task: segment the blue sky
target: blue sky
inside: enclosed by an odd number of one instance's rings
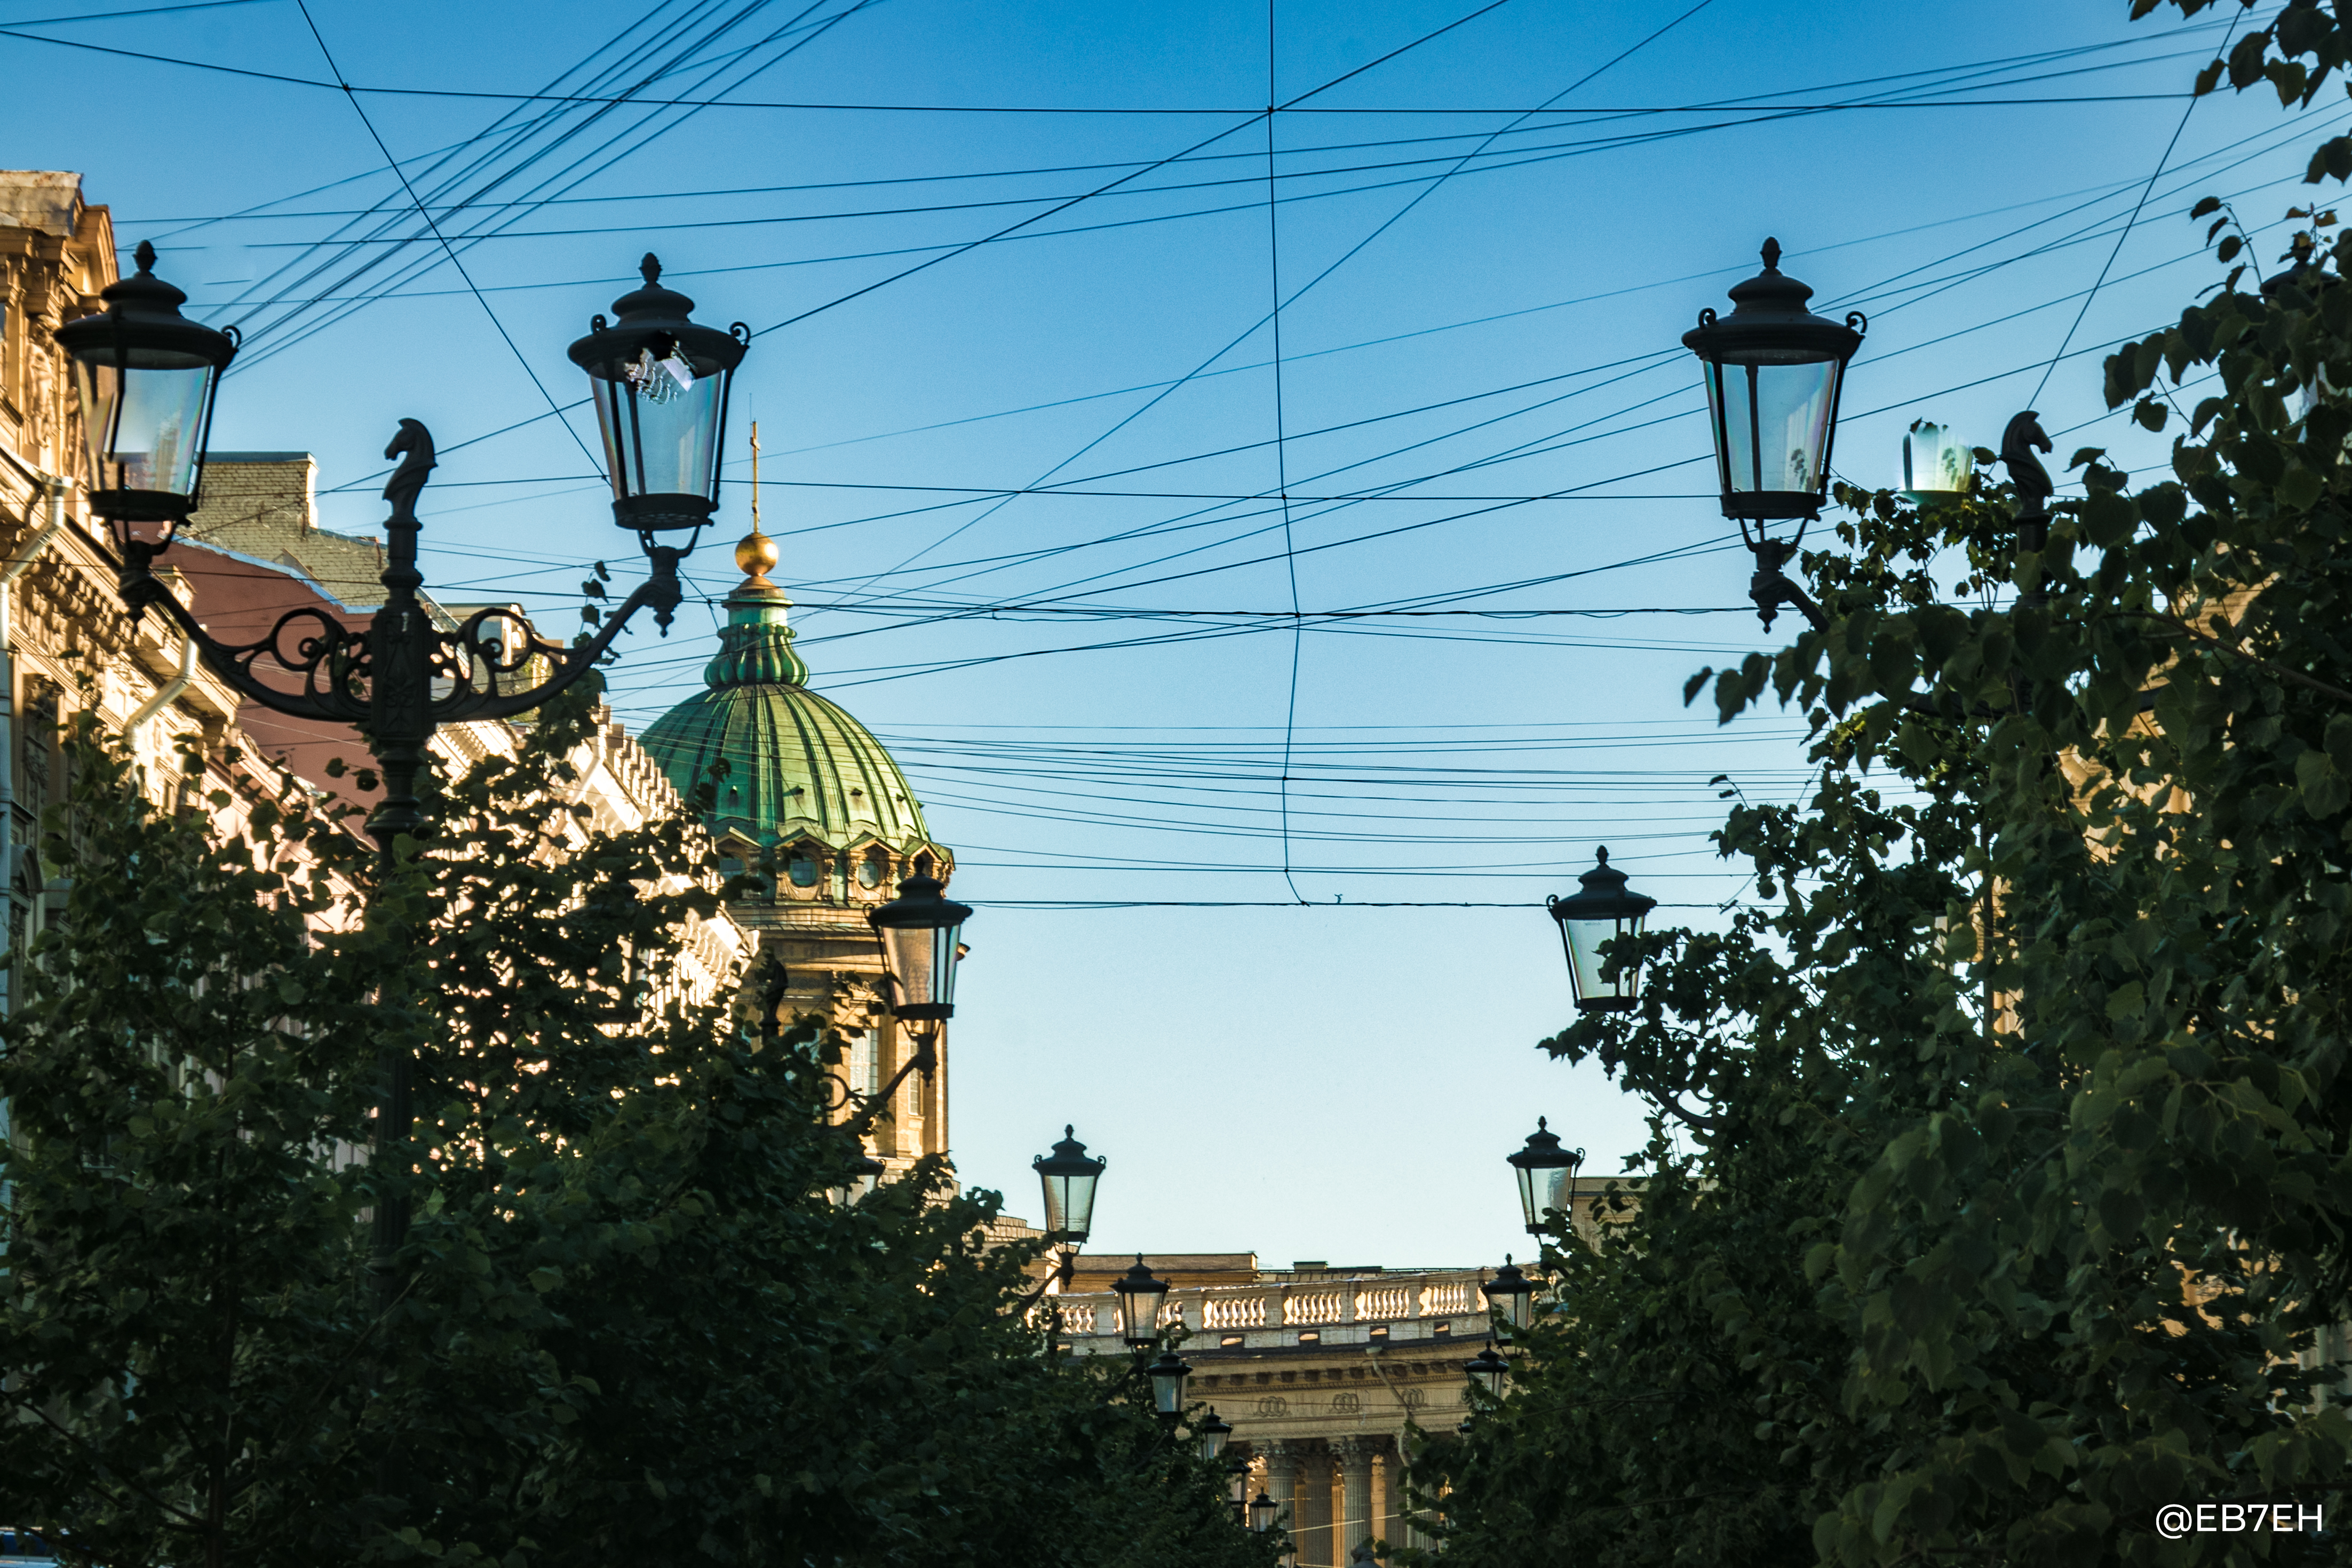
[[[565,349],[656,249],[703,320],[759,330],[736,387],[730,479],[761,422],[763,503],[816,684],[891,742],[978,907],[952,1041],[959,1166],[1034,1217],[1028,1161],[1068,1122],[1109,1158],[1097,1245],[1395,1264],[1491,1261],[1523,1245],[1503,1157],[1545,1113],[1604,1170],[1643,1140],[1638,1105],[1532,1050],[1570,1010],[1544,893],[1570,891],[1598,842],[1678,920],[1708,925],[1742,888],[1707,847],[1721,772],[1756,800],[1801,788],[1801,724],[1771,712],[1721,731],[1679,703],[1689,673],[1775,643],[1741,608],[1748,567],[1711,500],[1696,371],[1677,340],[1777,235],[1824,313],[1868,312],[1835,462],[1854,483],[1895,484],[1902,429],[1924,415],[1992,444],[2011,412],[2036,406],[2061,449],[2101,444],[2146,470],[2165,448],[2099,405],[2101,346],[2158,326],[2218,276],[2185,213],[2202,193],[2229,195],[2271,261],[2310,144],[2348,116],[2332,91],[2296,124],[2269,98],[2181,98],[2238,13],[2130,25],[2125,5],[1755,0],[1278,5],[1249,4],[981,5],[959,0],[512,5],[239,2],[71,23],[118,5],[14,5],[9,161],[81,172],[126,246],[150,237],[207,319],[243,325],[248,348],[221,395],[215,446],[317,452],[329,526],[373,530],[383,444],[403,414],[426,421],[444,454],[422,509],[431,585],[452,597],[518,596],[566,627],[585,562],[635,559],[605,507]],[[626,637],[613,700],[635,728],[695,688],[715,618],[691,603],[669,639]],[[719,540],[688,563],[701,595],[723,596],[749,495],[730,483]]]

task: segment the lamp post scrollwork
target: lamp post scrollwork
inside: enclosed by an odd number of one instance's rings
[[[716,507],[728,393],[751,335],[740,324],[723,333],[690,323],[691,299],[658,286],[658,260],[644,258],[645,287],[615,302],[617,323],[598,317],[570,354],[588,373],[605,427],[616,523],[637,535],[652,573],[586,642],[569,647],[541,637],[519,613],[493,606],[445,631],[419,592],[417,500],[436,461],[432,437],[422,422],[404,418],[384,455],[401,459],[383,490],[390,505],[383,603],[364,628],[348,626],[322,607],[289,611],[258,640],[235,644],[210,635],[154,570],[197,505],[215,394],[240,340],[180,315],[186,294],[153,275],[154,247],[142,241],[135,254],[138,271],[101,291],[102,309],[60,326],[55,338],[73,363],[84,433],[85,481],[89,509],[107,522],[117,551],[120,593],[135,623],[151,608],[171,619],[214,675],[255,704],[293,717],[360,727],[378,764],[383,795],[366,823],[387,869],[404,835],[415,841],[426,825],[416,787],[431,739],[442,723],[510,717],[539,707],[584,677],[639,610],[650,607],[665,634],[682,596],[677,569]],[[410,1136],[412,1061],[406,1051],[388,1049],[377,1130],[381,1156]],[[387,1300],[396,1289],[393,1260],[408,1229],[404,1201],[389,1195],[375,1204],[375,1270]],[[683,545],[655,542],[683,531]]]

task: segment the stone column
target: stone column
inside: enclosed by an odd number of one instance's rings
[[[1341,1477],[1341,1563],[1353,1558],[1357,1547],[1370,1541],[1373,1531],[1371,1488],[1373,1458],[1380,1440],[1374,1437],[1352,1436],[1334,1439],[1333,1446]]]
[[[1406,1544],[1409,1532],[1407,1522],[1407,1498],[1401,1438],[1387,1438],[1381,1458],[1381,1488],[1380,1527],[1374,1534],[1392,1549]]]
[[[1303,1463],[1297,1535],[1298,1545],[1297,1560],[1303,1568],[1337,1568],[1333,1548],[1332,1509],[1333,1467],[1328,1450],[1307,1454]]]
[[[1295,1532],[1297,1527],[1297,1513],[1301,1472],[1307,1447],[1299,1438],[1277,1438],[1266,1443],[1266,1493],[1276,1507],[1276,1528]]]

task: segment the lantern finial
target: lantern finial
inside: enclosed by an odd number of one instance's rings
[[[134,260],[140,274],[151,274],[158,255],[151,242],[142,239],[134,250]]]
[[[1760,254],[1765,269],[1777,272],[1781,252],[1781,247],[1776,238],[1768,236],[1761,248]]]
[[[647,287],[657,286],[663,267],[656,255],[649,250],[641,260],[640,272]]]

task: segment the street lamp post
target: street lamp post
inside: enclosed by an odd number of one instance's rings
[[[384,455],[402,458],[383,490],[390,504],[383,603],[362,632],[314,607],[288,611],[260,640],[231,644],[211,636],[152,570],[197,504],[216,383],[236,352],[237,337],[184,319],[184,293],[153,275],[154,247],[143,241],[134,253],[138,272],[101,291],[106,308],[59,327],[55,338],[72,361],[84,425],[89,508],[108,522],[119,556],[119,592],[135,622],[152,607],[173,621],[209,670],[246,699],[290,716],[360,727],[376,760],[384,795],[365,824],[388,870],[402,839],[420,837],[425,822],[416,787],[429,742],[441,723],[515,716],[541,706],[589,674],[638,609],[650,607],[664,634],[682,595],[677,569],[715,507],[729,390],[751,333],[740,323],[723,333],[690,322],[691,299],[658,287],[659,263],[649,254],[642,266],[646,287],[614,302],[622,319],[610,328],[600,315],[570,352],[590,373],[600,412],[660,405],[664,419],[607,428],[606,448],[619,526],[635,533],[652,572],[590,640],[572,647],[544,640],[515,612],[489,607],[446,632],[436,625],[419,594],[417,498],[436,462],[432,436],[421,422],[404,418]],[[410,1129],[410,1059],[388,1052],[378,1155],[393,1169]],[[383,1290],[392,1291],[391,1260],[406,1235],[406,1204],[389,1192],[376,1198],[376,1266]],[[687,497],[655,493],[689,479],[700,488]],[[256,666],[294,678],[291,690],[262,678]]]
[[[236,353],[236,339],[180,317],[184,293],[152,275],[153,247],[142,243],[138,274],[104,290],[107,309],[64,325],[56,336],[74,362],[85,427],[90,509],[108,521],[120,554],[120,592],[136,620],[152,606],[172,619],[214,674],[248,700],[289,716],[363,727],[385,791],[366,826],[389,862],[396,840],[425,826],[415,789],[427,745],[441,723],[515,716],[542,706],[591,671],[637,610],[650,606],[664,632],[682,595],[677,569],[714,506],[729,384],[751,336],[740,324],[729,334],[694,326],[685,316],[693,301],[658,287],[658,261],[646,257],[646,287],[615,303],[623,320],[608,329],[601,317],[572,350],[603,388],[611,384],[605,370],[632,343],[642,361],[644,331],[632,325],[652,298],[678,337],[729,344],[722,356],[676,349],[656,365],[662,385],[699,389],[670,393],[678,444],[709,455],[698,517],[615,503],[615,521],[636,534],[652,572],[587,643],[569,647],[542,639],[514,611],[489,607],[446,632],[436,626],[418,595],[416,500],[436,462],[431,434],[420,422],[404,418],[384,455],[402,459],[388,481],[386,600],[365,631],[354,631],[317,607],[289,611],[257,641],[234,645],[211,637],[152,570],[199,500],[205,441],[217,376]],[[659,465],[607,440],[614,489],[642,491]],[[271,665],[299,683],[290,691],[260,677]],[[549,673],[534,685],[523,679],[535,665]],[[684,544],[656,542],[685,528]]]
[[[1106,1157],[1087,1157],[1086,1145],[1075,1139],[1074,1124],[1066,1124],[1066,1137],[1055,1144],[1050,1155],[1034,1157],[1032,1164],[1042,1183],[1045,1230],[1048,1239],[1063,1248],[1057,1275],[1065,1290],[1069,1286],[1080,1246],[1088,1239],[1097,1185],[1108,1162]]]
[[[1112,1283],[1120,1303],[1122,1336],[1127,1345],[1139,1348],[1149,1347],[1158,1341],[1158,1311],[1169,1290],[1169,1283],[1152,1276],[1139,1252],[1134,1266]]]
[[[1613,975],[1610,970],[1609,945],[1622,937],[1638,937],[1648,915],[1657,906],[1654,898],[1629,890],[1626,874],[1610,866],[1606,847],[1598,849],[1595,868],[1580,875],[1580,892],[1565,898],[1551,896],[1546,905],[1558,925],[1578,1008],[1584,1011],[1631,1011],[1638,1003],[1641,963],[1631,952],[1618,956]]]
[[[1523,1147],[1506,1157],[1515,1171],[1526,1228],[1530,1235],[1542,1237],[1548,1213],[1557,1212],[1569,1217],[1573,1198],[1573,1179],[1585,1156],[1582,1150],[1564,1148],[1558,1135],[1548,1133],[1548,1119],[1539,1116],[1538,1130],[1529,1135]]]
[[[1214,1460],[1223,1453],[1234,1429],[1231,1424],[1222,1420],[1213,1406],[1196,1430],[1202,1458],[1205,1460]]]
[[[1490,1316],[1498,1316],[1512,1328],[1526,1328],[1531,1320],[1535,1284],[1507,1257],[1506,1263],[1491,1281],[1484,1281],[1480,1289],[1487,1300]]]
[[[1724,516],[1734,518],[1757,563],[1750,595],[1768,631],[1781,605],[1793,605],[1819,630],[1827,624],[1821,609],[1784,572],[1803,537],[1803,522],[1817,518],[1826,491],[1843,373],[1868,325],[1862,312],[1850,312],[1843,324],[1812,314],[1805,308],[1812,289],[1779,271],[1780,245],[1769,237],[1762,248],[1763,272],[1729,290],[1735,308],[1727,318],[1706,308],[1683,340],[1703,361]],[[1782,539],[1769,533],[1770,523],[1793,519],[1801,522],[1795,536]]]
[[[1181,1416],[1183,1409],[1183,1393],[1192,1367],[1171,1350],[1165,1350],[1144,1369],[1151,1388],[1155,1413],[1172,1420]]]
[[[920,1071],[928,1080],[937,1065],[936,1045],[939,1031],[954,1014],[953,988],[961,951],[961,931],[975,911],[943,896],[944,884],[937,878],[919,871],[899,882],[898,897],[866,912],[883,958],[889,1009],[915,1039],[916,1050],[886,1084],[863,1099],[862,1108],[845,1124],[856,1134],[886,1107],[911,1073]]]
[[[1465,1374],[1492,1399],[1501,1399],[1509,1369],[1508,1363],[1489,1345],[1465,1364]]]

